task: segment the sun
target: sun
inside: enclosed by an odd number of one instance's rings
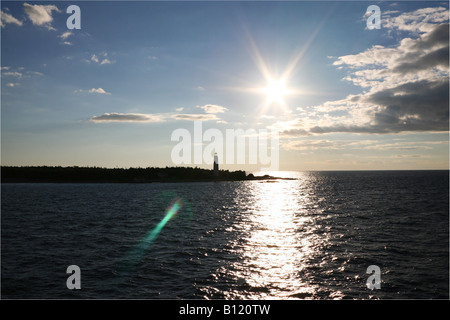
[[[267,79],[267,83],[266,87],[262,88],[261,92],[266,95],[266,105],[268,106],[274,104],[274,103],[280,105],[285,106],[285,96],[289,94],[290,92],[284,79],[274,79],[270,77]]]

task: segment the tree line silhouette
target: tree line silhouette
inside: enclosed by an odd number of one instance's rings
[[[53,166],[1,166],[1,183],[14,182],[129,182],[160,182],[183,181],[245,180],[254,178],[252,174],[247,176],[245,172],[240,170],[236,171],[220,170],[218,177],[214,177],[213,170],[199,168],[183,167],[171,167],[159,168],[155,167],[141,168],[114,168],[92,167],[83,167],[73,166],[69,167]]]

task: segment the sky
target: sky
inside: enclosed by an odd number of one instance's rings
[[[449,165],[449,51],[449,19],[448,2],[418,1],[278,1],[272,2],[250,1],[95,1],[66,2],[62,1],[1,1],[1,165],[96,166],[109,168],[184,166],[213,168],[205,155],[195,164],[195,152],[215,143],[207,152],[218,151],[221,169],[257,171],[267,167],[261,158],[250,161],[250,146],[245,151],[244,163],[229,155],[230,139],[226,140],[226,132],[242,130],[260,142],[265,132],[279,139],[270,141],[273,169],[292,171],[321,170],[355,170],[448,169]],[[380,7],[380,29],[368,27],[367,20],[374,19],[373,12],[366,13],[370,4]],[[190,161],[180,162],[173,152],[190,145]],[[66,12],[71,4],[80,8],[79,21],[72,11]],[[79,23],[79,29],[69,29],[67,21]],[[185,136],[174,139],[175,132],[182,132]],[[205,132],[216,133],[209,141]],[[186,147],[182,153],[186,160],[189,154]]]

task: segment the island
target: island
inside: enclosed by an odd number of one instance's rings
[[[255,176],[251,173],[247,175],[245,171],[237,170],[239,171],[220,170],[216,173],[212,170],[204,169],[196,167],[170,167],[160,168],[156,167],[138,168],[117,168],[87,167],[71,166],[67,167],[55,166],[1,166],[1,183],[41,183],[45,182],[52,183],[68,183],[72,182],[83,183],[142,183],[165,182],[226,181],[233,181],[256,180],[273,181],[279,179],[287,179],[274,177],[269,175]]]

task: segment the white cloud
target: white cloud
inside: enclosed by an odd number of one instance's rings
[[[3,72],[2,75],[5,76],[13,76],[21,78],[23,75],[23,73],[17,72],[7,71],[9,72]]]
[[[91,58],[88,60],[83,60],[89,63],[92,62],[102,64],[100,65],[111,64],[115,62],[107,58],[98,58],[100,57],[96,54],[92,54]],[[103,56],[106,57],[107,55],[107,53],[103,53]]]
[[[28,17],[34,25],[43,26],[50,30],[55,30],[51,25],[53,19],[52,15],[53,11],[62,12],[54,5],[32,5],[24,2],[24,10]]]
[[[63,43],[62,41],[62,44],[67,45],[72,45],[72,43],[68,41],[64,41]]]
[[[365,146],[364,145],[363,149],[372,150],[396,151],[400,151],[425,150],[429,150],[434,149],[426,142],[407,142],[403,141],[405,142],[383,143],[371,145]]]
[[[222,106],[216,105],[208,104],[203,106],[198,106],[196,107],[202,109],[207,113],[211,114],[218,113],[222,113],[228,110],[228,109]]]
[[[313,139],[306,138],[302,140],[288,141],[282,144],[283,148],[287,150],[305,151],[322,149],[333,150],[366,150],[389,151],[405,151],[428,150],[432,150],[434,145],[445,145],[449,143],[445,141],[411,141],[389,142],[380,142],[377,140],[335,140],[311,138]]]
[[[278,131],[280,137],[304,136],[310,135],[311,134],[307,131],[308,127],[307,123],[305,121],[306,118],[298,118],[296,119],[284,121],[278,121],[272,125],[268,127],[269,129]]]
[[[172,119],[180,120],[195,121],[204,121],[215,120],[219,120],[215,114],[176,114],[171,116]]]
[[[383,28],[395,29],[417,33],[421,33],[428,32],[434,29],[435,25],[443,22],[448,21],[449,15],[448,9],[441,7],[432,7],[428,8],[424,8],[394,16],[391,14],[398,14],[398,11],[394,11],[383,13]]]
[[[91,89],[87,92],[92,93],[97,93],[101,94],[110,95],[111,93],[105,91],[104,89],[100,88],[93,88]]]
[[[44,74],[40,72],[32,71],[27,71],[27,74],[35,75],[39,76],[43,76]]]
[[[73,33],[69,31],[63,33],[58,37],[64,40],[68,38],[69,36],[73,35]]]
[[[0,11],[0,26],[4,28],[7,23],[14,24],[15,24],[19,26],[22,26],[23,22],[19,20],[12,16],[11,14]]]
[[[333,63],[333,65],[347,65],[353,68],[369,65],[380,66],[384,66],[388,65],[391,61],[395,60],[400,54],[396,49],[392,48],[386,48],[380,45],[374,45],[373,47],[363,52],[353,55],[348,55],[339,57],[338,60]]]
[[[344,145],[342,141],[326,140],[302,140],[298,141],[290,141],[282,144],[283,149],[288,150],[304,151],[309,150],[316,150],[324,148],[330,150],[343,149]]]
[[[11,88],[19,86],[21,84],[17,81],[24,79],[34,78],[36,76],[44,76],[44,74],[40,72],[35,71],[27,70],[23,67],[18,67],[13,69],[8,66],[4,66],[6,67],[1,67],[1,75],[5,78],[5,82],[6,86]]]

